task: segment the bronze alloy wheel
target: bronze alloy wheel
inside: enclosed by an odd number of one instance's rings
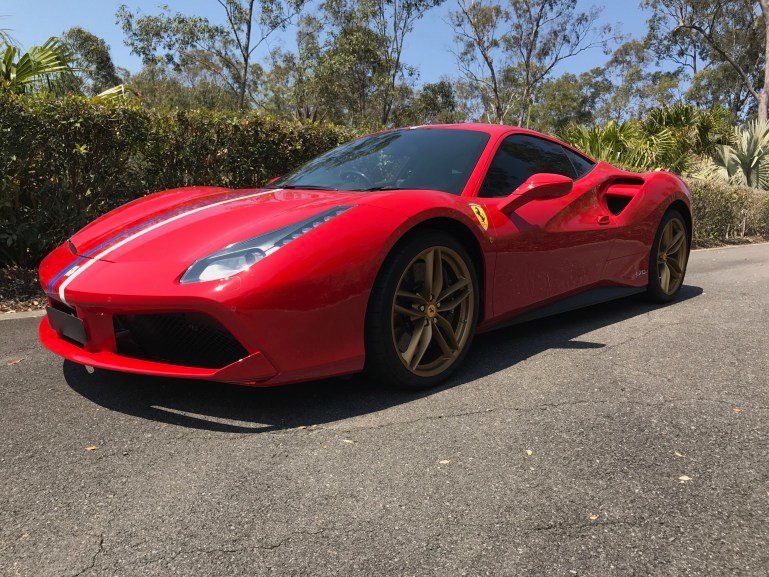
[[[660,289],[667,295],[672,295],[678,290],[683,280],[686,264],[688,251],[687,240],[687,232],[684,223],[678,218],[671,218],[666,224],[660,237],[657,255],[657,271]]]
[[[419,253],[405,269],[399,280],[392,305],[392,336],[395,347],[404,366],[414,374],[423,377],[438,375],[452,365],[467,343],[473,326],[474,304],[475,295],[468,266],[456,251],[444,246],[433,246]]]

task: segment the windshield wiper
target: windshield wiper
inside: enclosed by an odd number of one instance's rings
[[[272,189],[278,189],[276,188],[285,189],[296,189],[319,190],[326,190],[333,191],[339,189],[331,187],[316,185],[306,185],[294,184],[296,185],[288,184],[290,185],[271,186],[265,188]]]

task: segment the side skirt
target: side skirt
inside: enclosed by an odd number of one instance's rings
[[[565,298],[550,304],[528,311],[501,323],[491,326],[486,330],[491,330],[523,323],[568,312],[645,292],[646,287],[597,287]]]

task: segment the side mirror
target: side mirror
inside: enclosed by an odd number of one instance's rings
[[[573,179],[562,175],[551,173],[538,173],[531,176],[510,195],[500,206],[500,210],[505,213],[509,213],[533,200],[545,200],[557,198],[564,196],[571,192],[573,185]]]
[[[277,181],[281,178],[280,176],[276,176],[271,178],[267,181],[266,185],[270,185]]]

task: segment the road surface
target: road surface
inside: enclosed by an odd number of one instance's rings
[[[267,390],[87,371],[41,350],[36,337],[37,319],[0,320],[0,575],[44,576],[369,575],[460,576],[769,575],[769,244],[695,252],[680,300],[661,309],[632,298],[478,337],[465,366],[445,387],[417,395],[389,391],[356,377]]]

